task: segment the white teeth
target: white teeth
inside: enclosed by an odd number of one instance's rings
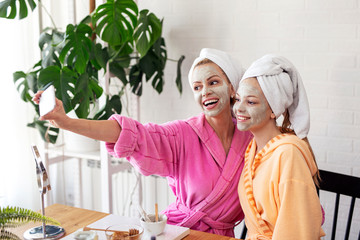
[[[246,120],[250,118],[244,117],[238,117],[239,120]]]
[[[214,100],[216,99],[212,100],[209,100],[204,102],[205,107],[206,106],[210,104],[218,102],[218,100]]]

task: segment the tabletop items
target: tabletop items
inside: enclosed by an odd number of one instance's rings
[[[144,210],[141,205],[138,205],[138,210],[140,214],[142,220],[143,219],[145,221],[149,222],[151,221],[148,216],[146,212]]]
[[[146,221],[144,221],[141,217],[140,222],[141,226],[143,227],[145,231],[145,235],[150,236],[157,236],[161,234],[164,230],[167,223],[167,216],[162,214],[161,214],[157,216],[158,220],[156,222],[156,214],[149,214],[150,222]]]
[[[131,217],[122,216],[110,214],[92,223],[87,225],[87,227],[95,229],[105,229],[111,226],[116,225],[136,225],[139,227],[141,227],[140,219]],[[156,236],[156,240],[178,240],[182,239],[190,233],[190,229],[184,227],[166,224],[166,222],[164,219],[165,226],[161,234]],[[108,240],[105,235],[105,231],[95,231],[98,235],[98,240]],[[142,237],[138,239],[145,240],[150,240],[152,236],[148,234],[144,227],[144,231]],[[62,240],[73,240],[76,233],[85,229],[82,228],[74,233],[68,235]],[[163,216],[159,213],[159,222],[160,224]],[[155,216],[153,213],[150,217],[154,218]]]
[[[136,240],[140,239],[143,234],[144,230],[143,228],[137,225],[118,224],[118,225],[109,226],[106,230],[105,232],[106,238],[108,240]]]
[[[158,205],[159,204],[155,203],[155,222],[158,222],[159,221],[158,214]]]
[[[76,240],[94,240],[98,238],[98,236],[96,232],[92,231],[80,231],[76,233],[74,237],[75,239]]]
[[[54,204],[47,207],[46,210],[49,217],[56,219],[63,224],[62,225],[68,234],[61,240],[74,240],[74,237],[77,232],[82,230],[84,226],[95,228],[105,228],[115,223],[134,224],[140,225],[140,221],[139,218],[135,218],[111,214],[87,209],[80,208],[59,204]],[[167,224],[166,224],[164,232],[156,237],[156,240],[179,240],[183,239],[190,240],[235,240],[235,238],[208,233],[189,229],[190,228]],[[33,223],[30,223],[14,230],[21,236],[24,230],[35,224]],[[106,240],[104,232],[97,232],[99,236],[98,240]],[[152,237],[146,238],[144,234],[142,240],[148,240]],[[99,235],[102,234],[103,238]]]

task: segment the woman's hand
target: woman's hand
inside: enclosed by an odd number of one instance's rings
[[[38,119],[43,120],[48,120],[55,127],[74,132],[75,133],[94,139],[107,142],[115,143],[119,136],[121,131],[121,127],[116,120],[98,120],[78,119],[74,119],[67,116],[64,109],[62,101],[56,98],[55,99],[56,105],[52,111],[43,116]],[[44,91],[38,91],[32,99],[34,103],[39,104],[42,92]]]
[[[45,115],[40,117],[39,120],[47,120],[54,126],[58,128],[64,128],[66,125],[67,121],[71,120],[70,119],[66,114],[64,109],[62,101],[56,98],[55,97],[55,102],[56,104],[53,110],[48,113]],[[41,96],[44,91],[38,91],[34,96],[32,100],[34,103],[39,104]]]

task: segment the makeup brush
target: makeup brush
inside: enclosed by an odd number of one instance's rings
[[[138,205],[138,210],[142,218],[143,218],[145,222],[151,222],[151,221],[147,214],[141,206],[142,205]]]
[[[158,205],[159,204],[155,203],[155,222],[158,222],[159,218],[158,220]]]

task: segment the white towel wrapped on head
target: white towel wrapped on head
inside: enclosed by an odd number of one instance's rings
[[[191,88],[192,86],[192,82],[191,80],[193,71],[196,65],[201,61],[205,59],[209,59],[210,60],[216,64],[224,71],[233,87],[234,87],[235,92],[236,91],[241,78],[244,73],[245,69],[243,69],[241,65],[234,60],[229,54],[223,51],[215,49],[209,48],[204,48],[200,51],[200,55],[194,61],[190,69],[188,76],[189,81]]]
[[[272,54],[264,56],[252,63],[243,76],[242,80],[252,77],[256,77],[263,92],[274,114],[278,117],[286,112],[287,108],[289,112],[289,119],[296,134],[299,138],[303,138],[307,136],[310,126],[310,113],[308,101],[305,89],[298,71],[292,63],[284,57]]]

